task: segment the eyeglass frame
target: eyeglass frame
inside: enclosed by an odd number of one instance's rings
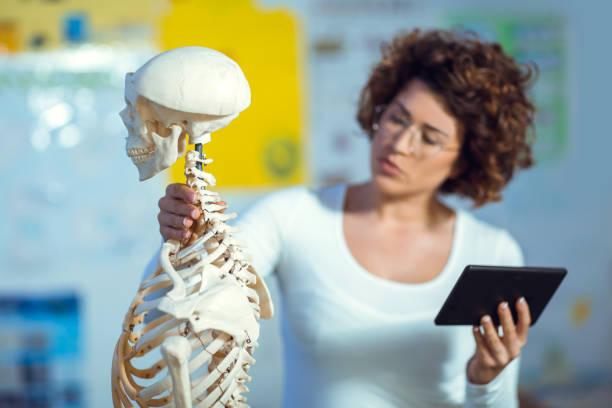
[[[461,150],[461,146],[452,147],[446,146],[443,144],[437,142],[433,144],[439,148],[432,153],[426,156],[421,151],[421,155],[419,156],[416,155],[414,147],[414,142],[410,142],[410,146],[409,153],[416,157],[420,159],[430,158],[436,155],[442,151],[457,151]],[[374,109],[374,119],[372,125],[372,131],[377,132],[380,128],[379,122],[383,114],[390,104],[384,104],[376,105]],[[402,124],[403,128],[397,134],[402,134],[413,126],[416,126],[419,132],[420,143],[423,144],[423,130],[419,125],[418,127],[415,123],[411,123],[407,126]]]

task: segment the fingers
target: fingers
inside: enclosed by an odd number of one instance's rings
[[[483,368],[490,369],[497,369],[501,365],[490,349],[487,343],[485,336],[481,331],[480,326],[476,325],[472,330],[476,344],[476,349],[475,356],[477,360]]]
[[[499,318],[503,331],[502,341],[511,359],[516,358],[520,353],[522,345],[517,337],[516,328],[510,308],[507,302],[503,302],[498,305],[498,312]]]
[[[497,328],[494,325],[490,316],[486,315],[481,320],[481,324],[484,330],[484,338],[487,349],[494,360],[500,365],[506,365],[509,359],[507,351],[505,346],[499,337]]]
[[[498,305],[498,312],[499,318],[503,331],[503,336],[500,338],[497,327],[493,323],[492,319],[487,315],[483,316],[480,322],[483,328],[484,334],[477,328],[473,331],[478,350],[484,357],[489,356],[499,365],[504,366],[510,361],[519,356],[522,348],[526,343],[526,336],[531,320],[528,306],[525,301],[519,299],[517,302],[518,322],[515,326],[513,317],[507,302],[503,302]]]
[[[476,351],[483,363],[488,368],[495,369],[506,366],[511,360],[505,345],[501,340],[497,332],[497,328],[494,326],[490,316],[486,315],[480,319],[480,323],[483,329],[484,333],[481,333],[477,327],[473,330],[474,338],[476,341]]]
[[[188,217],[185,217],[161,211],[158,215],[158,219],[160,226],[160,232],[165,240],[173,239],[178,240],[183,242],[187,239],[193,236],[193,232],[189,228],[194,224],[194,220]]]
[[[185,184],[179,183],[174,183],[167,186],[166,191],[166,196],[167,196],[181,200],[191,203],[195,202],[197,196],[195,191]]]
[[[158,204],[160,211],[158,215],[158,219],[160,226],[160,232],[165,240],[174,239],[188,244],[198,238],[197,234],[190,230],[194,223],[202,214],[202,210],[195,205],[197,198],[196,192],[186,185],[179,183],[175,183],[167,186],[166,191],[166,195],[159,200]],[[227,203],[219,200],[216,204],[227,207]],[[223,207],[219,212],[226,211]]]
[[[194,219],[198,218],[200,215],[200,210],[194,205],[188,203],[180,199],[175,198],[168,196],[164,196],[159,200],[158,205],[162,212],[166,212],[186,217],[190,217]]]
[[[474,325],[473,328],[473,333],[477,347],[476,352],[480,354],[481,358],[485,358],[491,359],[491,355],[489,351],[487,346],[486,341],[478,325]]]
[[[172,239],[179,241],[183,241],[190,237],[192,233],[190,230],[186,230],[176,229],[171,227],[165,226],[160,226],[160,233],[165,241]]]
[[[201,213],[200,209],[190,203],[195,201],[196,197],[196,193],[185,184],[175,183],[168,186],[166,190],[166,195],[159,200],[158,204],[160,211],[158,215],[158,219],[160,226],[160,232],[165,240],[174,239],[180,241],[184,241],[190,237],[193,233],[188,229],[194,224],[194,220],[200,217]]]
[[[165,226],[177,229],[187,229],[193,225],[194,220],[189,217],[185,217],[178,215],[166,212],[161,211],[158,215],[158,219],[160,226]]]
[[[520,355],[520,351],[526,343],[527,332],[531,323],[531,318],[529,308],[525,300],[521,298],[517,300],[516,306],[518,315],[517,324],[515,325],[513,317],[507,302],[503,302],[498,305],[498,314],[500,323],[503,330],[503,336],[499,337],[498,328],[494,325],[490,315],[483,316],[480,321],[484,333],[481,333],[480,326],[473,326],[473,333],[476,344],[476,352],[468,367],[468,372],[491,373],[497,373],[505,367],[513,360]],[[494,378],[496,374],[491,375],[487,374],[488,377]],[[481,367],[476,370],[472,367]]]
[[[531,316],[530,312],[529,307],[523,296],[517,300],[516,304],[516,308],[518,317],[517,328],[517,336],[520,341],[522,345],[526,344],[527,338],[527,333],[531,324]]]

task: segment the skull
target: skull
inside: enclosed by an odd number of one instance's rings
[[[201,47],[181,47],[164,52],[151,59],[135,72],[127,74],[125,80],[125,93],[126,107],[119,113],[128,131],[126,142],[126,152],[138,169],[140,181],[146,180],[175,163],[177,159],[185,153],[188,134],[190,143],[206,143],[210,141],[210,133],[225,127],[243,110],[250,106],[250,88],[239,66],[225,55],[217,51]]]

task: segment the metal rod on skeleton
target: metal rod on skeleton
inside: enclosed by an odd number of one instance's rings
[[[202,144],[200,143],[196,143],[195,145],[195,149],[198,153],[199,155],[199,159],[202,159]],[[203,167],[202,166],[202,162],[198,161],[197,163],[196,161],[196,168],[201,171]],[[206,189],[204,186],[201,187],[203,190]]]
[[[202,144],[200,143],[196,143],[195,145],[195,149],[198,153],[199,155],[199,159],[202,159]],[[198,161],[196,164],[196,168],[201,171],[202,169],[202,163]]]

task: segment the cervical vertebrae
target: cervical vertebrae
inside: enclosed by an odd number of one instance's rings
[[[212,175],[196,168],[196,162],[211,163],[206,158],[200,159],[196,151],[187,151],[186,162],[187,184],[198,192],[203,215],[197,220],[196,232],[199,236],[190,246],[180,249],[176,240],[163,243],[156,272],[142,283],[123,322],[123,332],[117,344],[113,361],[113,399],[115,407],[132,407],[131,400],[143,407],[161,406],[190,407],[246,407],[244,393],[249,390],[244,383],[250,380],[247,371],[254,360],[251,356],[259,335],[258,317],[270,317],[272,309],[267,289],[250,265],[241,248],[241,243],[231,236],[235,228],[225,223],[236,215],[219,212],[226,207],[218,204],[220,196],[205,188],[215,184]],[[157,358],[150,358],[156,352]]]
[[[133,407],[133,402],[142,407],[245,407],[249,366],[253,364],[252,353],[257,344],[260,329],[256,319],[272,317],[273,308],[267,288],[240,248],[242,244],[231,236],[234,228],[225,223],[236,214],[225,214],[218,194],[206,188],[215,184],[214,176],[197,168],[198,163],[205,165],[212,162],[195,151],[187,151],[185,173],[188,185],[197,192],[202,214],[193,227],[193,239],[184,246],[173,240],[163,243],[155,272],[143,281],[125,317],[122,333],[115,348],[112,367],[112,394],[114,407]],[[120,114],[128,131],[126,152],[138,169],[140,180],[146,180],[170,166],[186,151],[187,135],[192,143],[202,144],[210,141],[210,133],[224,127],[250,104],[250,88],[240,68],[236,63],[219,52],[201,47],[185,47],[167,51],[153,58],[134,73],[127,73],[125,90],[126,106]]]

